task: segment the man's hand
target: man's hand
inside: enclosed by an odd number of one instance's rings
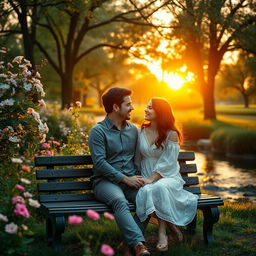
[[[130,176],[132,177],[125,176],[122,181],[124,183],[131,187],[138,189],[143,186],[144,186],[144,178],[141,176]]]

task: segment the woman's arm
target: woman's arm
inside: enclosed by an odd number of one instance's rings
[[[145,185],[148,184],[152,183],[162,178],[162,176],[158,173],[156,172],[152,174],[153,175],[148,178],[144,178],[144,181]]]

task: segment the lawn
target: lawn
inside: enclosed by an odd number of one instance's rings
[[[249,202],[231,203],[226,201],[224,206],[220,208],[221,213],[219,222],[214,227],[214,232],[215,242],[209,246],[205,245],[202,239],[202,215],[199,210],[198,217],[197,234],[192,237],[189,235],[185,234],[185,239],[181,244],[175,245],[170,236],[169,237],[170,250],[162,253],[155,251],[155,247],[157,234],[157,226],[150,224],[146,231],[147,246],[152,250],[152,255],[174,256],[214,256],[225,255],[240,256],[244,255],[248,256],[252,256],[256,255],[256,205]],[[45,230],[43,224],[38,224],[36,231],[35,241],[31,247],[31,255],[42,255],[81,256],[87,254],[83,254],[83,247],[76,234],[79,233],[86,243],[90,244],[92,249],[101,244],[106,243],[110,245],[115,249],[122,239],[119,231],[115,223],[108,220],[101,219],[98,223],[87,219],[81,226],[73,227],[68,227],[63,238],[63,251],[55,255],[45,244],[44,239]],[[91,255],[102,255],[95,250]],[[115,255],[119,256],[123,255],[116,251]],[[99,243],[96,245],[97,238]]]

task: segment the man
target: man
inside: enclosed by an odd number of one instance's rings
[[[129,122],[126,121],[130,119],[130,113],[133,109],[130,96],[132,91],[122,88],[113,88],[103,95],[102,99],[105,110],[107,114],[104,120],[96,124],[92,129],[89,135],[89,145],[94,165],[93,187],[95,196],[98,200],[103,202],[110,206],[113,210],[117,224],[122,232],[125,241],[120,245],[119,249],[124,251],[126,255],[131,255],[129,248],[134,249],[136,256],[148,256],[150,254],[144,244],[145,240],[143,235],[143,231],[146,223],[141,223],[136,215],[133,217],[129,209],[129,201],[135,203],[136,194],[139,188],[144,185],[143,177],[136,175],[136,169],[134,165],[134,156],[136,149],[136,144],[138,135],[137,128]]]

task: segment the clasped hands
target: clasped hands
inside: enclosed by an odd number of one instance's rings
[[[147,184],[149,184],[153,182],[153,180],[150,180],[152,179],[142,177],[142,176],[137,175],[135,176],[129,176],[131,177],[125,176],[124,179],[122,181],[129,186],[133,187],[134,188],[138,189],[143,186]]]

